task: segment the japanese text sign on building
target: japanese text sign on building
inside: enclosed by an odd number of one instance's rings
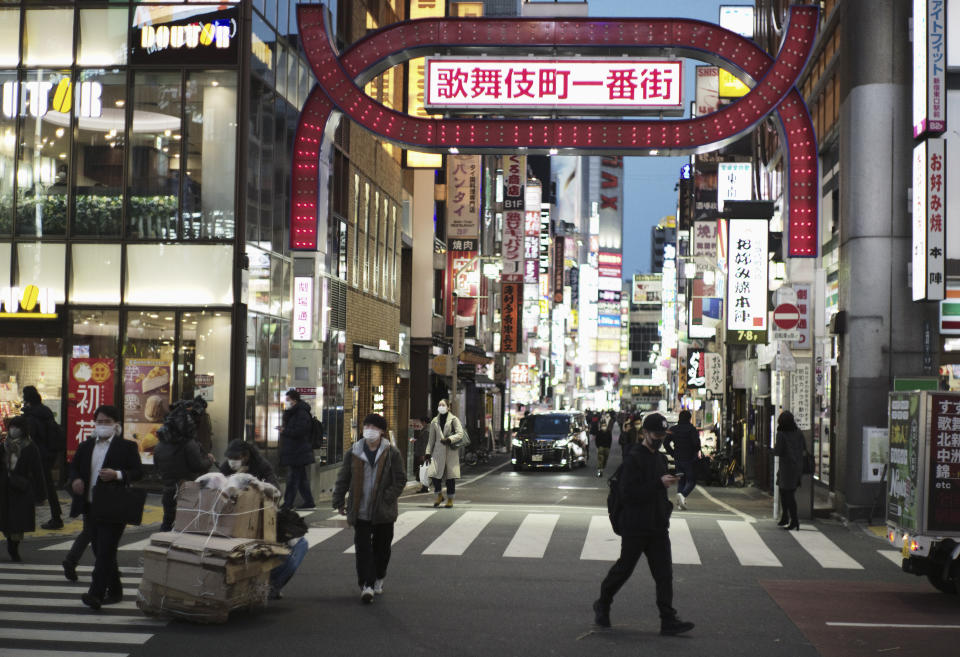
[[[311,341],[313,337],[312,333],[313,319],[313,277],[294,277],[292,341]]]
[[[521,349],[522,311],[521,307],[522,301],[521,289],[523,284],[517,283],[503,283],[502,289],[500,353],[519,353]]]
[[[795,370],[790,372],[790,408],[793,413],[797,426],[802,431],[811,430],[811,400],[812,394],[811,383],[811,363],[809,359],[797,359]]]
[[[945,270],[947,213],[946,202],[947,181],[945,140],[938,138],[928,138],[914,147],[913,170],[913,242],[912,265],[912,297],[914,301],[925,300],[942,300],[945,296],[946,274]]]
[[[796,306],[800,313],[800,317],[796,329],[799,333],[799,338],[793,341],[790,345],[792,349],[812,349],[810,328],[812,321],[812,286],[809,284],[794,284],[793,287],[796,293]]]
[[[931,399],[930,455],[929,464],[929,498],[927,524],[928,530],[945,531],[960,531],[960,397],[953,395],[935,395]]]
[[[692,240],[693,244],[693,256],[706,258],[713,263],[717,261],[718,247],[718,232],[716,220],[694,221]]]
[[[82,441],[92,434],[95,425],[94,412],[100,405],[112,405],[114,401],[115,375],[115,367],[114,360],[109,358],[71,358],[69,362],[67,418],[66,430],[68,458],[72,456]]]
[[[480,225],[480,155],[449,155],[447,163],[447,231],[448,249],[452,240],[461,240],[457,250],[476,251]]]
[[[688,388],[704,388],[707,382],[705,352],[701,350],[690,350],[688,354],[686,375]]]
[[[503,265],[501,278],[503,282],[522,283],[524,279],[525,241],[525,204],[526,156],[510,155],[503,158],[503,220],[502,251]]]
[[[913,0],[913,128],[914,138],[926,133],[939,134],[946,131],[946,66],[947,62],[946,33],[947,20],[946,11],[946,0]]]
[[[729,219],[729,233],[727,289],[727,332],[750,331],[767,331],[768,237],[768,221],[760,219]]]
[[[629,58],[590,59],[586,58],[546,59],[428,57],[426,65],[426,105],[428,109],[456,109],[479,110],[514,108],[594,109],[643,110],[683,110],[682,61]]]
[[[723,394],[724,390],[725,380],[723,362],[723,357],[718,353],[706,352],[703,356],[705,365],[706,385],[713,395]]]

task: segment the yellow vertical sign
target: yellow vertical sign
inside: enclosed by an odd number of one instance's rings
[[[427,113],[424,107],[425,58],[409,60],[406,79],[407,83],[407,113],[418,118],[440,118],[439,115],[432,115]],[[412,20],[445,16],[445,0],[411,0],[408,18]],[[442,166],[442,155],[406,150],[406,166],[410,168],[438,168]]]

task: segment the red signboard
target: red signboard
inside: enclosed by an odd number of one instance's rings
[[[95,409],[102,405],[112,405],[114,401],[115,377],[115,363],[113,359],[71,358],[69,362],[68,379],[68,394],[66,434],[68,459],[72,457],[80,443],[93,432]]]

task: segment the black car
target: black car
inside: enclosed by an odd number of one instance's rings
[[[514,471],[525,467],[544,467],[570,470],[576,465],[585,467],[589,445],[584,414],[578,411],[559,411],[529,415],[523,419],[512,442],[512,463]]]

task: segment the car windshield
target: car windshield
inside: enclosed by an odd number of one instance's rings
[[[570,417],[561,415],[535,415],[527,418],[527,428],[529,433],[541,435],[566,434],[569,427]]]

